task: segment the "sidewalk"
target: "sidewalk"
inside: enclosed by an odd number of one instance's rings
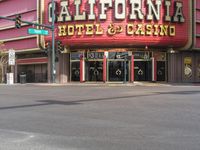
[[[103,86],[107,87],[112,86],[119,86],[117,87],[126,86],[151,86],[149,87],[154,86],[200,86],[200,83],[175,83],[159,82],[139,82],[137,81],[133,83],[125,82],[127,83],[119,82],[105,82],[107,83],[99,82],[86,82],[82,83],[78,82],[72,82],[64,84],[56,83],[27,83],[23,84],[17,83],[11,85],[2,83],[1,85],[0,83],[0,86],[6,85],[9,86],[25,86],[29,85],[32,86],[30,85],[37,86],[56,86],[54,87],[59,86]]]
[[[54,83],[31,83],[21,84],[17,83],[17,85],[27,85],[42,86],[106,86],[104,87],[111,86],[116,86],[120,87],[123,86],[171,86],[170,84],[164,83],[158,83],[154,82],[156,83],[150,82],[136,82],[132,83],[126,82],[128,83],[118,82],[114,82],[116,83],[110,82],[105,82],[107,83],[99,82],[86,82],[82,83],[78,82],[73,82],[64,84]]]

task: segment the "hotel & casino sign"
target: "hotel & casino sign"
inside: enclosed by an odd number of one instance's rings
[[[144,45],[153,46],[164,46],[183,47],[188,44],[190,36],[191,20],[190,14],[191,0],[65,0],[63,1],[56,1],[56,38],[68,45],[94,45],[99,46],[103,45],[124,46],[140,46]],[[52,23],[52,18],[51,13],[52,9],[52,5],[50,0],[45,2],[45,23]],[[50,37],[45,38],[50,40]]]

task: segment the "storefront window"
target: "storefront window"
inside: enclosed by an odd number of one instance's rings
[[[103,59],[104,55],[104,52],[88,52],[87,55],[87,59]]]
[[[136,51],[138,52],[134,52],[134,59],[144,59],[145,60],[150,59],[151,56],[150,56],[149,52],[141,51]]]
[[[128,52],[109,52],[109,59],[123,59],[128,56]]]
[[[81,55],[84,55],[81,53],[71,53],[71,60],[80,60]]]

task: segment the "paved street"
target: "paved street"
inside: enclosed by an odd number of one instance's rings
[[[13,85],[15,86],[0,85],[0,150],[200,150],[200,86],[107,86],[99,86],[91,85],[79,86],[75,85],[67,86],[48,86],[26,85]]]

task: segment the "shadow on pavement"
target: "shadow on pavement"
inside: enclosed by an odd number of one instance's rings
[[[15,109],[22,108],[35,107],[39,106],[56,105],[79,105],[84,103],[87,102],[102,101],[117,100],[129,98],[144,97],[148,96],[165,95],[185,95],[200,94],[200,91],[175,91],[173,92],[153,92],[148,94],[138,95],[121,96],[115,97],[95,98],[97,99],[86,99],[70,101],[66,101],[52,100],[36,100],[37,104],[20,105],[14,106],[0,107],[0,110]]]

